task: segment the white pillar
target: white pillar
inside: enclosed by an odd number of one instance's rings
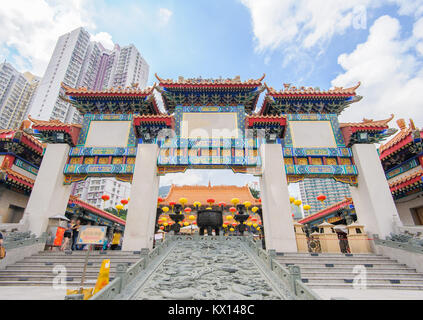
[[[262,175],[260,179],[261,196],[263,211],[263,221],[266,245],[266,249],[273,249],[279,252],[297,252],[297,248],[295,235],[290,205],[288,186],[284,166],[284,162],[281,145],[277,144],[264,144],[260,146],[260,154],[262,161]]]
[[[71,192],[71,185],[64,185],[64,176],[63,171],[67,161],[70,147],[66,144],[48,144],[40,167],[27,205],[24,213],[23,222],[28,230],[38,235],[40,235],[47,230],[48,222],[48,218],[57,215],[64,215],[65,213]]]
[[[359,223],[364,225],[365,229],[368,234],[378,234],[380,238],[385,238],[390,232],[394,232],[394,221],[397,222],[399,218],[381,163],[376,148],[374,144],[355,144],[352,148],[354,159],[358,172],[358,187],[350,187],[351,193]]]
[[[137,251],[146,248],[152,249],[154,236],[154,225],[156,214],[159,183],[159,177],[157,174],[157,160],[159,148],[157,144],[139,144],[138,146],[134,172],[132,181],[130,201],[128,205],[128,211],[124,235],[122,250],[131,251]]]

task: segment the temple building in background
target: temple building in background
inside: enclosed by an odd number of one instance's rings
[[[403,119],[399,119],[397,123],[400,130],[394,137],[379,148],[380,157],[393,198],[402,223],[409,226],[419,225],[423,225],[423,184],[422,180],[423,174],[423,147],[422,143],[423,135],[423,130],[417,128],[411,118],[408,127]]]
[[[40,82],[40,78],[34,75],[29,72],[21,73],[14,68],[11,64],[5,62],[0,64],[0,129],[17,129],[21,123],[26,117],[29,107],[35,92]]]
[[[71,87],[84,87],[88,89],[102,90],[114,87],[124,87],[136,84],[141,87],[145,87],[148,79],[149,66],[133,44],[121,48],[117,43],[112,50],[105,49],[101,43],[90,41],[91,35],[83,28],[79,28],[59,37],[53,53],[30,108],[29,114],[40,120],[49,120],[56,119],[66,123],[80,123],[82,119],[78,111],[68,102],[60,97],[64,95],[62,83]]]

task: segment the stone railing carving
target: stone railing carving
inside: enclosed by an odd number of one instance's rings
[[[29,232],[12,232],[14,233],[9,233],[5,238],[4,243],[4,247],[8,250],[26,246],[29,246],[38,243],[45,243],[47,239],[47,233],[44,233],[39,237],[38,238],[34,235]]]

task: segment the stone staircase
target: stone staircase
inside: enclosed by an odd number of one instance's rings
[[[312,289],[354,289],[353,282],[355,277],[359,275],[358,270],[365,270],[367,281],[367,289],[384,289],[423,290],[423,273],[417,273],[416,270],[389,258],[385,256],[373,254],[335,254],[321,253],[317,254],[305,253],[278,253],[276,259],[283,266],[295,265],[300,266],[302,282]],[[357,268],[356,272],[353,271],[355,266],[363,266]]]
[[[0,286],[52,286],[54,278],[62,273],[54,270],[61,270],[60,265],[66,268],[66,276],[63,280],[69,288],[79,287],[84,266],[86,251],[73,251],[71,255],[63,252],[59,252],[43,251],[19,261],[12,265],[6,267],[6,269],[0,270]],[[110,251],[91,251],[89,256],[85,283],[89,286],[94,286],[103,260],[106,259],[111,259],[110,274],[110,281],[114,278],[117,264],[124,264],[131,265],[140,259],[140,252]]]

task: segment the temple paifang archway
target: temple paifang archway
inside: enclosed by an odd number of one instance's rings
[[[152,247],[160,176],[168,173],[183,172],[188,169],[230,169],[238,173],[251,173],[260,177],[263,218],[267,248],[282,252],[297,251],[288,193],[288,183],[307,177],[329,177],[354,186],[357,190],[353,196],[361,220],[371,232],[386,236],[392,228],[389,221],[396,212],[373,142],[379,141],[390,134],[387,124],[390,119],[378,122],[369,120],[354,124],[338,124],[338,114],[351,103],[360,100],[355,91],[357,87],[324,91],[307,88],[297,88],[286,85],[284,90],[278,92],[262,83],[263,77],[256,80],[241,81],[239,77],[232,79],[191,79],[165,80],[158,77],[159,84],[143,90],[136,87],[94,91],[64,87],[69,99],[84,117],[82,125],[63,124],[56,121],[44,122],[33,120],[34,134],[49,143],[25,214],[31,230],[37,233],[43,232],[47,212],[64,212],[64,199],[70,195],[69,184],[94,175],[113,176],[125,181],[132,181],[131,200],[129,204],[123,247],[124,251]],[[160,92],[164,103],[164,112],[160,112],[153,93],[154,89]],[[259,95],[267,89],[263,105],[254,113]],[[384,202],[382,210],[375,205],[380,201]],[[386,190],[378,184],[386,184]]]

